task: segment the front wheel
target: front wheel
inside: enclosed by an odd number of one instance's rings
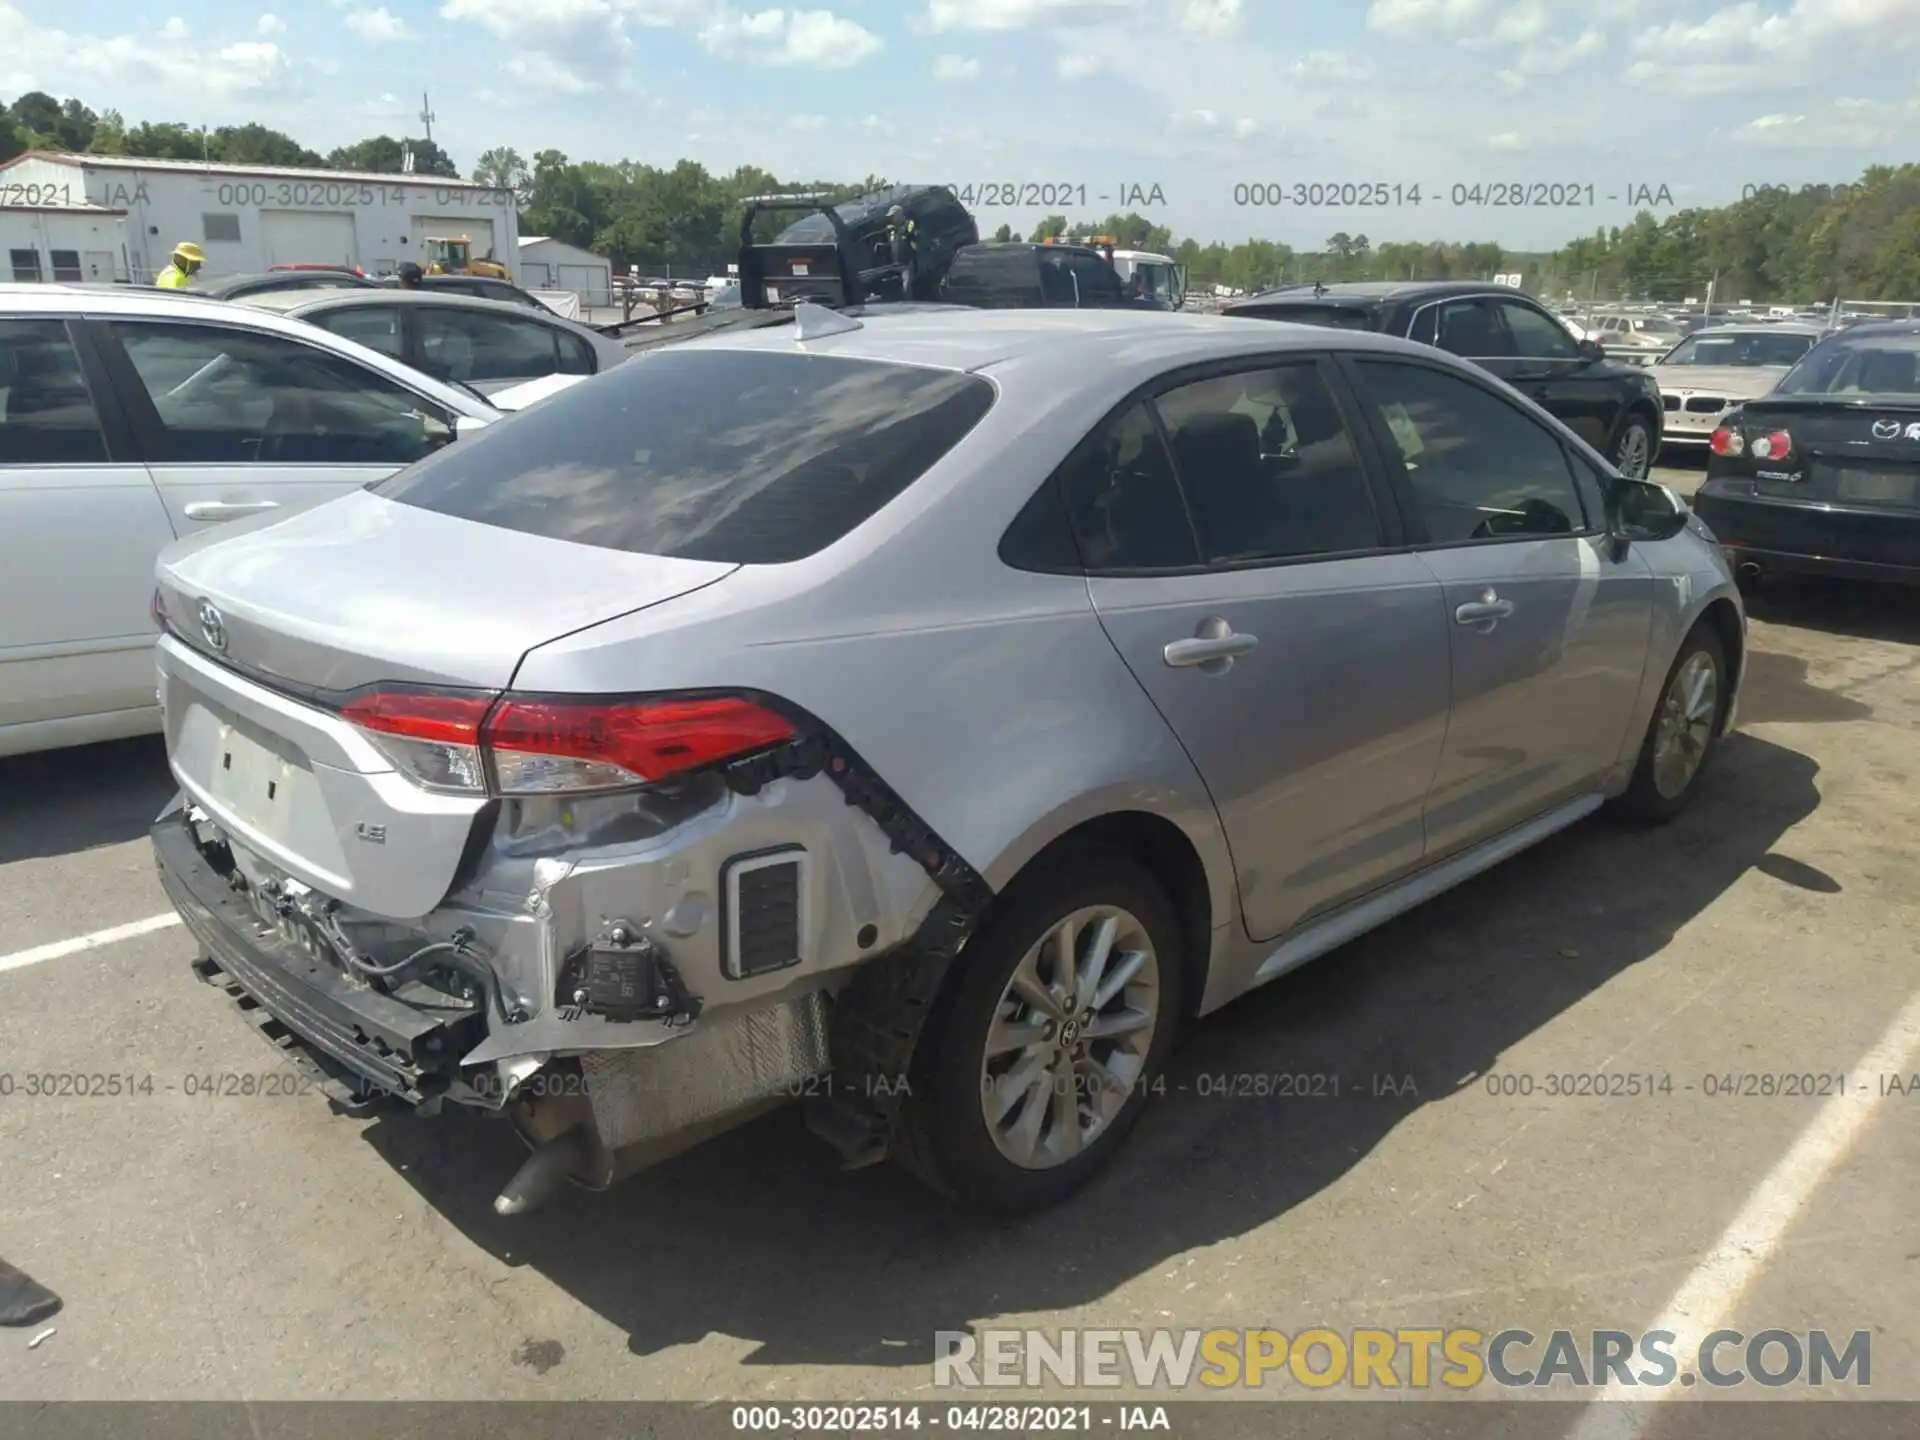
[[[1179,926],[1163,890],[1133,861],[1117,857],[1075,863],[1023,882],[963,953],[956,976],[931,1017],[916,1064],[904,1121],[911,1132],[900,1156],[921,1178],[971,1204],[1007,1214],[1038,1210],[1066,1198],[1109,1163],[1159,1082],[1178,1016],[1182,971]]]
[[[1644,480],[1652,467],[1653,443],[1651,427],[1643,418],[1634,416],[1628,418],[1615,444],[1612,459],[1615,466],[1627,478]]]
[[[1688,635],[1673,663],[1649,726],[1629,788],[1613,803],[1615,812],[1628,820],[1651,824],[1664,823],[1680,813],[1692,799],[1716,742],[1727,696],[1727,665],[1722,643],[1709,624],[1701,623]]]

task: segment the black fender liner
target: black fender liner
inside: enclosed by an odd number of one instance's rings
[[[891,787],[827,726],[773,697],[755,697],[793,719],[800,733],[793,743],[723,767],[727,782],[737,793],[751,794],[777,779],[829,776],[849,805],[857,807],[878,825],[894,852],[912,856],[943,893],[911,938],[891,951],[862,963],[835,997],[828,1040],[831,1069],[824,1088],[807,1097],[807,1124],[814,1134],[835,1147],[850,1168],[884,1160],[895,1137],[909,1090],[907,1078],[918,1040],[951,966],[995,896],[992,886],[909,807]]]

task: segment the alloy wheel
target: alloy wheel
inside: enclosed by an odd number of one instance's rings
[[[1147,1063],[1160,1014],[1160,967],[1153,942],[1140,920],[1120,906],[1096,905],[1075,909],[1026,950],[1004,988],[985,1042],[980,1079],[983,1118],[1001,1156],[1022,1169],[1043,1170],[1071,1161],[1099,1138],[1127,1106]]]
[[[1641,424],[1630,424],[1621,439],[1615,464],[1622,474],[1633,479],[1644,479],[1650,469],[1651,455],[1651,443],[1647,430]]]
[[[1718,671],[1711,654],[1696,649],[1677,670],[1663,698],[1656,732],[1652,770],[1654,785],[1663,798],[1672,799],[1685,791],[1699,770],[1711,740],[1718,707]]]

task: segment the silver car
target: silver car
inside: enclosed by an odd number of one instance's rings
[[[1686,806],[1735,711],[1746,619],[1718,547],[1668,490],[1619,477],[1570,431],[1477,367],[1426,346],[1366,333],[1150,312],[907,312],[856,319],[801,305],[796,322],[657,349],[547,399],[385,482],[300,516],[173,548],[158,569],[168,753],[183,793],[153,829],[163,879],[206,954],[199,967],[326,1074],[339,1103],[464,1104],[507,1115],[534,1149],[495,1204],[521,1211],[563,1177],[596,1186],[792,1097],[852,1164],[892,1155],[933,1184],[983,1207],[1018,1211],[1058,1200],[1108,1162],[1153,1095],[1181,1017],[1210,1011],[1604,807],[1656,822]]]
[[[1783,323],[1704,327],[1675,346],[1650,367],[1661,392],[1665,414],[1661,441],[1663,449],[1705,448],[1727,409],[1770,392],[1787,371],[1827,332],[1821,324]]]
[[[377,481],[450,439],[455,427],[499,418],[477,394],[438,382],[352,343],[281,316],[178,292],[0,284],[0,757],[157,731],[150,609],[154,561],[165,544],[244,517],[289,512]]]
[[[544,309],[533,309],[469,295],[376,288],[273,292],[245,297],[241,303],[292,315],[447,382],[458,383],[486,395],[552,375],[593,375],[624,361],[631,353],[617,341]]]

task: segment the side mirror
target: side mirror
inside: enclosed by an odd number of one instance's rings
[[[1690,513],[1686,504],[1675,492],[1658,483],[1621,478],[1615,481],[1610,531],[1619,550],[1634,541],[1663,541],[1677,536],[1686,526]]]
[[[1577,348],[1581,356],[1588,361],[1597,361],[1607,359],[1604,347],[1599,341],[1588,338],[1578,341]]]

